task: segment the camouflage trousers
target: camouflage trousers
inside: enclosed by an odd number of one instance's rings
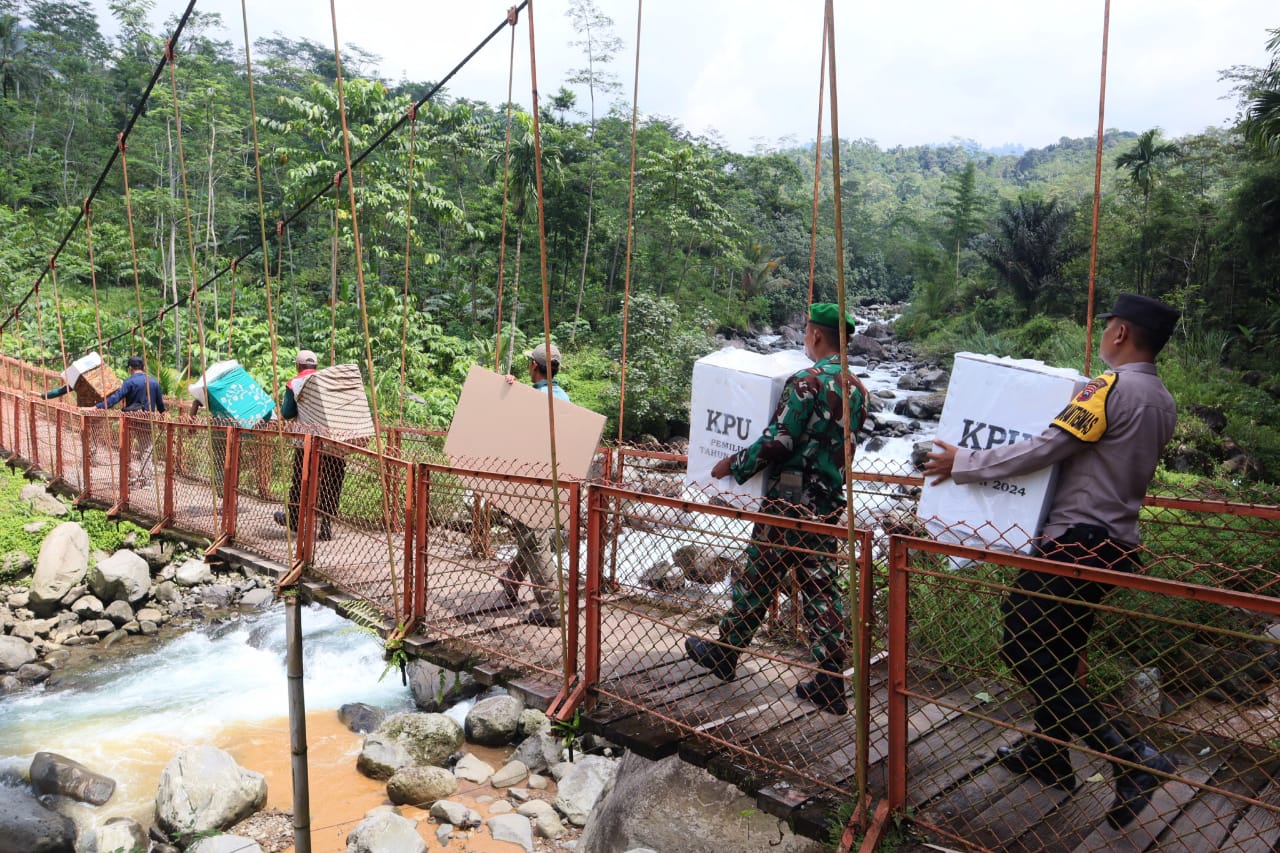
[[[744,573],[734,582],[731,592],[732,605],[719,624],[720,639],[725,643],[739,647],[746,647],[763,621],[770,605],[793,568],[798,582],[804,618],[809,632],[811,660],[829,670],[840,671],[845,668],[848,653],[847,626],[847,607],[837,582],[837,570],[828,555],[833,553],[838,543],[832,536],[796,531],[758,523],[753,532],[753,541],[746,551],[747,565]]]

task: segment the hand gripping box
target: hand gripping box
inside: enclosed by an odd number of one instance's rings
[[[759,473],[745,484],[737,484],[730,476],[718,481],[711,478],[710,471],[721,458],[735,453],[755,441],[771,421],[787,379],[799,371],[812,366],[812,361],[800,351],[790,350],[764,355],[734,348],[725,348],[697,360],[693,370],[686,490],[692,494],[726,492],[739,494],[743,499],[736,504],[746,508],[756,508],[767,487],[767,471]]]
[[[336,438],[347,441],[373,436],[374,428],[369,405],[358,364],[350,363],[330,366],[304,378],[301,389],[296,392],[299,423],[325,427]]]
[[[1042,432],[1088,380],[1074,370],[1050,367],[1039,361],[958,352],[936,436],[964,450],[987,449],[1025,440]],[[931,534],[939,539],[979,547],[1029,552],[1031,538],[1039,533],[1052,500],[1057,466],[1012,478],[959,485],[950,479],[937,486],[925,482],[917,514]]]
[[[275,405],[269,396],[236,360],[218,361],[209,366],[199,381],[187,387],[192,397],[208,408],[212,417],[218,420],[231,421],[242,427],[253,427],[270,418]]]
[[[91,352],[68,366],[63,375],[66,384],[76,392],[78,406],[94,406],[106,399],[111,393],[121,387],[122,383],[118,376],[104,364],[99,353]]]

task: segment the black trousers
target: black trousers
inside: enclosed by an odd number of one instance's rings
[[[332,520],[338,513],[342,489],[346,472],[346,460],[340,456],[321,455],[319,461],[316,505],[318,525],[317,535],[324,540],[330,538]],[[292,478],[288,501],[287,522],[291,530],[297,530],[297,515],[302,483],[304,453],[302,449],[295,449],[293,457]]]
[[[1014,582],[1014,588],[1002,604],[1004,634],[1000,654],[1037,701],[1033,716],[1041,733],[1066,741],[1095,733],[1111,725],[1109,720],[1076,678],[1080,657],[1087,644],[1097,611],[1089,605],[1097,605],[1111,588],[1107,585],[1033,571],[1023,571]],[[1095,525],[1076,525],[1056,540],[1049,540],[1038,545],[1038,555],[1046,559],[1092,567],[1129,571],[1134,562],[1128,548],[1109,538],[1106,529]],[[1034,593],[1054,597],[1041,598]]]

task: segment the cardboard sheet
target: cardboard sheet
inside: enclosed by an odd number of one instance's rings
[[[504,376],[478,366],[471,366],[445,442],[445,451],[452,464],[462,468],[537,477],[550,477],[550,434],[547,409],[547,393],[519,381],[509,386]],[[586,478],[600,441],[606,416],[555,398],[556,448],[559,477]],[[492,505],[534,528],[550,528],[555,523],[550,487],[523,485],[463,476],[463,485],[485,495]],[[568,517],[567,492],[562,492],[561,520]]]

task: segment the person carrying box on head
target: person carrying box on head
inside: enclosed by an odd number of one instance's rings
[[[121,411],[125,413],[164,413],[166,408],[158,381],[145,373],[143,357],[134,354],[126,361],[131,374],[121,386],[92,408],[99,409],[110,409],[123,400],[125,404]],[[149,419],[138,419],[130,425],[134,448],[134,455],[137,460],[137,470],[130,478],[130,484],[145,485],[149,482],[153,461],[153,447],[151,425]]]

